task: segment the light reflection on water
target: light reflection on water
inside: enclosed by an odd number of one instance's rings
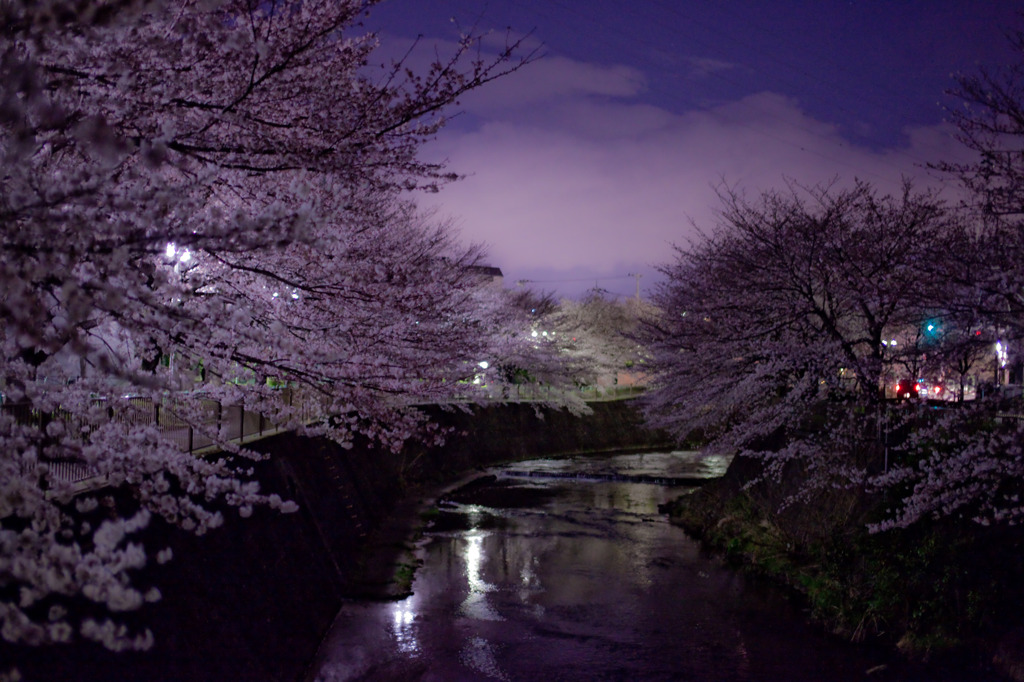
[[[643,611],[622,592],[642,593],[656,584],[651,572],[654,548],[641,539],[650,529],[669,530],[676,540],[686,539],[662,522],[651,525],[658,504],[679,493],[658,486],[614,483],[583,484],[559,481],[517,482],[522,487],[559,490],[556,503],[535,508],[498,508],[475,504],[454,505],[445,509],[465,519],[465,529],[434,534],[425,548],[425,565],[417,573],[413,596],[389,605],[356,604],[344,609],[329,636],[317,680],[332,681],[368,679],[525,679],[522,660],[543,658],[544,636],[537,637],[533,629],[549,630],[567,641],[560,643],[567,656],[591,657],[586,648],[572,642],[578,638],[615,641],[627,636],[617,631],[630,623],[612,623],[612,634],[603,631],[608,625],[605,613],[617,609],[624,613]],[[674,452],[643,455],[522,462],[494,473],[533,471],[639,475],[650,476],[707,475],[723,463],[705,464]],[[375,608],[388,610],[387,641],[374,636]],[[505,523],[509,530],[494,530]]]
[[[636,476],[673,478],[690,476],[708,478],[718,477],[724,474],[733,457],[727,455],[698,453],[691,451],[674,451],[606,456],[584,456],[550,459],[525,460],[502,467],[496,471],[514,474],[528,472],[535,475],[573,473],[585,478],[588,474],[597,476],[604,475]]]
[[[398,651],[404,655],[415,656],[419,654],[420,648],[416,636],[416,631],[414,626],[415,616],[411,597],[394,605],[392,634]]]
[[[488,602],[487,594],[498,589],[483,579],[481,569],[483,559],[482,554],[482,541],[489,533],[480,531],[473,528],[464,536],[465,542],[463,558],[465,569],[465,577],[469,592],[460,607],[460,612],[468,617],[483,620],[499,621],[503,619]]]
[[[859,680],[880,662],[872,655],[829,639],[807,627],[803,615],[777,593],[763,589],[711,559],[656,509],[685,491],[633,481],[501,478],[503,471],[622,472],[630,476],[689,476],[726,467],[727,461],[701,460],[690,453],[658,453],[651,455],[544,460],[516,464],[500,470],[488,504],[447,505],[441,513],[454,522],[428,534],[412,597],[392,604],[354,603],[343,608],[325,642],[315,679],[330,682],[360,680],[574,680],[610,679],[789,680]],[[905,679],[879,672],[871,680]]]
[[[495,646],[482,637],[476,636],[468,639],[466,644],[460,653],[460,661],[469,668],[484,675],[486,679],[509,680],[508,676],[501,668],[497,661],[495,653]]]

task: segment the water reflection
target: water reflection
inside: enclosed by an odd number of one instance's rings
[[[523,565],[520,571],[520,583],[519,588],[516,594],[520,602],[530,610],[533,617],[538,619],[544,616],[544,606],[538,603],[532,603],[533,596],[543,590],[536,569],[536,565],[539,561],[537,557],[531,557],[531,560]]]
[[[531,474],[541,476],[546,473],[557,475],[571,474],[583,478],[590,476],[632,476],[658,478],[696,477],[711,478],[723,475],[731,460],[731,456],[700,454],[689,451],[672,451],[651,453],[593,457],[579,457],[551,459],[526,460],[503,467],[502,471],[511,475]]]
[[[503,671],[497,662],[495,654],[495,646],[482,637],[470,637],[460,654],[460,659],[466,666],[490,679],[505,680],[509,679],[508,675]]]
[[[499,621],[504,619],[494,609],[487,599],[488,593],[493,591],[497,588],[483,579],[481,569],[483,559],[482,552],[482,546],[483,540],[489,533],[474,529],[465,535],[464,561],[466,582],[468,587],[468,593],[460,607],[460,612],[468,617],[483,620]]]
[[[646,477],[663,470],[676,477],[725,465],[680,453],[522,463],[494,471],[498,479],[481,489],[478,496],[447,507],[423,550],[424,564],[416,575],[413,598],[390,604],[350,604],[343,609],[324,645],[316,679],[326,682],[361,680],[680,680],[864,680],[866,670],[889,666],[871,675],[870,680],[939,679],[943,677],[908,675],[887,657],[830,639],[807,625],[802,614],[782,595],[720,565],[657,512],[658,506],[684,491],[644,482],[589,479],[513,477],[529,466],[541,471],[619,472]]]
[[[416,635],[414,606],[412,596],[400,602],[395,603],[393,613],[393,623],[391,633],[399,652],[404,655],[417,656],[420,652],[420,646]]]

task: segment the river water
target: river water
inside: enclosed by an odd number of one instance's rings
[[[344,605],[323,645],[312,679],[324,682],[356,680],[507,681],[612,680],[968,680],[963,671],[942,671],[904,664],[883,651],[854,645],[825,635],[807,623],[806,614],[787,596],[763,581],[723,566],[658,512],[658,505],[685,493],[687,478],[720,476],[729,462],[688,452],[526,461],[488,471],[489,476],[445,499],[419,547],[423,565],[416,574],[412,596],[392,603],[354,602]]]

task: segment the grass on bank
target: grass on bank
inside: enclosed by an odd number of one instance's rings
[[[797,591],[806,602],[814,619],[830,631],[854,641],[877,640],[896,646],[910,657],[922,659],[943,656],[991,656],[992,642],[1022,623],[1021,606],[1024,602],[1024,539],[1019,528],[985,529],[959,519],[922,523],[915,528],[870,535],[861,522],[822,526],[818,536],[809,535],[805,526],[795,531],[793,519],[819,516],[821,511],[806,508],[782,517],[771,512],[751,494],[742,490],[723,496],[711,486],[679,499],[668,509],[673,520],[734,565],[747,567]]]

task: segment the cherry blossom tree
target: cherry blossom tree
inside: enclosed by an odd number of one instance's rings
[[[3,1],[0,5],[0,214],[3,230],[0,288],[3,411],[0,419],[0,632],[8,642],[35,644],[85,637],[115,649],[148,647],[152,636],[128,630],[115,615],[159,598],[159,591],[133,585],[131,574],[148,560],[138,535],[153,514],[200,534],[223,522],[217,504],[235,505],[244,516],[258,503],[290,512],[294,506],[239,476],[232,459],[256,456],[232,444],[203,418],[208,399],[260,411],[280,425],[349,442],[359,432],[395,448],[421,420],[408,403],[437,398],[471,375],[471,360],[484,354],[486,319],[472,308],[477,285],[466,269],[479,258],[479,249],[460,246],[447,228],[419,215],[405,194],[412,190],[434,191],[455,177],[440,164],[422,161],[417,150],[444,124],[443,112],[462,94],[523,65],[516,42],[488,55],[470,35],[419,74],[400,63],[373,65],[376,37],[359,32],[357,20],[371,3],[356,0],[172,1],[113,0],[103,3]],[[125,428],[126,394],[146,398],[221,445],[227,455],[213,460],[184,453],[153,424]],[[57,462],[78,462],[109,488],[129,490],[134,502],[97,516],[97,494],[82,493],[56,474]],[[99,615],[75,621],[67,605],[75,599],[93,603]],[[286,383],[304,396],[302,407],[286,404],[272,386]],[[325,418],[306,424],[310,404]],[[195,368],[201,366],[207,382],[197,386]]]
[[[579,363],[565,352],[563,340],[559,334],[548,331],[553,318],[558,314],[559,307],[551,294],[521,289],[514,290],[486,287],[478,291],[476,309],[486,313],[489,336],[487,355],[475,379],[486,387],[486,393],[492,400],[527,399],[538,405],[567,409],[574,414],[582,415],[590,412],[578,389]]]
[[[634,337],[641,316],[652,314],[649,304],[633,299],[618,301],[607,298],[601,290],[592,290],[581,301],[562,300],[545,325],[554,333],[566,356],[573,359],[577,366],[577,380],[582,386],[615,385],[623,373],[636,375],[642,372],[643,354],[641,346]]]
[[[970,217],[952,249],[948,242],[936,242],[935,251],[955,254],[949,258],[933,258],[947,290],[947,305],[952,333],[945,355],[958,371],[976,362],[992,363],[997,371],[1002,361],[994,347],[1019,355],[1024,333],[1024,153],[1024,32],[1015,32],[1008,37],[1021,60],[1004,68],[959,77],[952,93],[960,103],[948,112],[962,143],[977,155],[969,162],[937,164],[937,168],[959,181],[967,192],[965,210]],[[1024,476],[1024,421],[998,416],[1020,413],[1020,398],[1005,400],[998,394],[946,413],[918,432],[904,447],[901,465],[874,481],[877,487],[900,492],[900,502],[877,528],[905,527],[923,520],[958,515],[983,524],[1019,524],[1024,518],[1020,482]]]
[[[863,483],[866,474],[863,460],[865,436],[875,430],[859,414],[878,416],[884,380],[898,349],[889,342],[922,321],[930,306],[919,265],[933,240],[948,230],[951,219],[935,196],[906,186],[898,196],[880,196],[869,184],[857,182],[847,189],[833,184],[805,188],[792,184],[784,191],[768,191],[752,202],[734,190],[723,190],[719,225],[690,246],[677,248],[675,262],[662,268],[666,278],[652,298],[660,313],[644,321],[642,334],[651,355],[652,389],[648,391],[646,411],[651,422],[683,439],[697,437],[718,447],[762,457],[770,474],[778,475],[789,461],[799,461],[808,471],[808,485]]]
[[[894,455],[900,459],[890,470],[872,478],[871,485],[875,490],[886,490],[898,493],[884,520],[871,526],[874,531],[908,527],[925,519],[938,519],[957,515],[982,525],[1002,524],[1017,525],[1024,519],[1021,482],[1024,478],[1024,428],[1016,419],[994,419],[991,407],[985,400],[963,404],[959,409],[946,411],[937,418],[922,425]]]

